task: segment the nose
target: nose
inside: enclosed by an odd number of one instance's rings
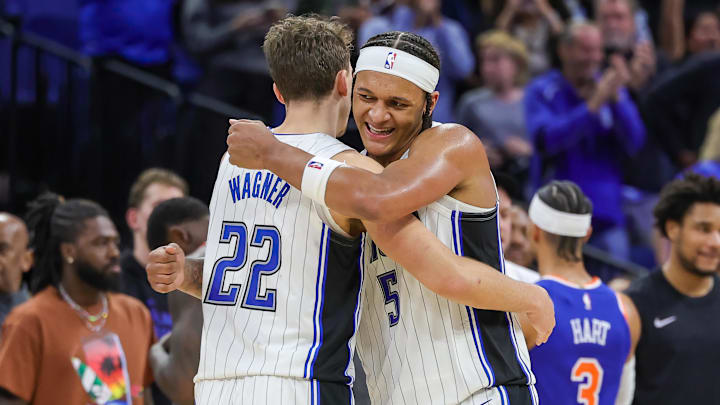
[[[375,124],[380,124],[388,120],[389,120],[390,116],[388,111],[385,107],[382,102],[375,102],[369,111],[368,115],[371,121]]]
[[[111,242],[110,244],[109,255],[111,259],[115,259],[119,257],[120,256],[120,252],[118,244],[114,242]]]

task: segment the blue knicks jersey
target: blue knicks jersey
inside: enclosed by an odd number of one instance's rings
[[[536,387],[542,404],[565,405],[614,405],[618,391],[623,367],[629,353],[631,342],[629,327],[623,313],[622,304],[617,294],[598,279],[585,286],[581,287],[552,276],[546,276],[536,284],[546,288],[555,306],[556,325],[547,343],[530,350],[531,364],[537,380]]]

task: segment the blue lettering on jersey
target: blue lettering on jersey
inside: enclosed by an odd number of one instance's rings
[[[246,173],[244,177],[238,176],[229,180],[229,189],[234,203],[249,198],[260,198],[271,204],[278,209],[284,198],[289,192],[291,187],[287,182],[271,173],[258,171],[253,177],[250,173]]]
[[[574,318],[569,320],[573,336],[573,344],[583,344],[590,343],[605,346],[608,332],[612,326],[608,321],[592,318],[592,319],[584,318]]]
[[[378,260],[379,256],[386,257],[386,256],[377,246],[374,241],[371,241],[370,264]]]

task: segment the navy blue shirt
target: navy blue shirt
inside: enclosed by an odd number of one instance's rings
[[[528,87],[525,94],[526,125],[529,137],[538,152],[533,158],[531,169],[532,186],[535,190],[551,179],[570,180],[577,183],[594,204],[593,225],[597,230],[624,224],[621,208],[621,191],[623,175],[621,169],[621,153],[632,155],[638,151],[644,143],[646,134],[639,112],[625,89],[621,89],[619,102],[605,104],[596,112],[590,112],[586,103],[559,71],[554,70],[535,79]]]

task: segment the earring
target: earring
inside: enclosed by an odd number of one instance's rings
[[[66,259],[68,264],[73,264],[74,262],[74,258],[70,257],[69,257]]]

